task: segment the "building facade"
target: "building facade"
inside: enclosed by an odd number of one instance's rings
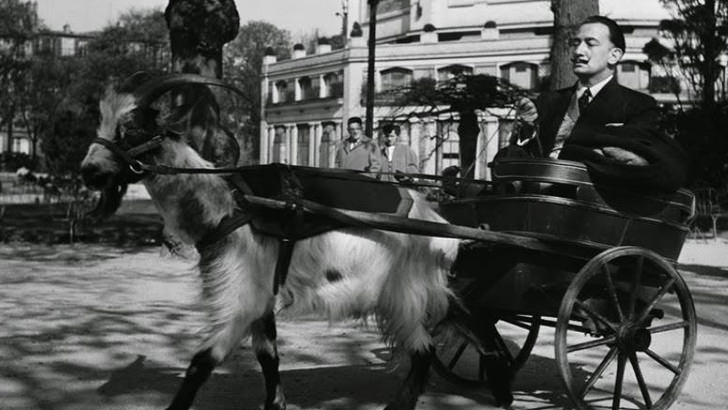
[[[375,86],[378,93],[404,86],[415,80],[428,77],[442,82],[460,73],[485,74],[502,77],[525,89],[536,90],[549,74],[549,57],[553,19],[549,0],[381,0],[378,9]],[[366,0],[352,0],[350,20],[361,22],[363,35],[350,37],[346,48],[332,51],[328,44],[320,44],[314,55],[306,55],[302,47],[293,50],[292,59],[280,61],[269,55],[263,64],[260,163],[281,162],[296,165],[333,167],[334,145],[344,137],[346,120],[353,116],[365,117],[364,97],[367,67],[368,6]],[[616,20],[626,31],[627,50],[617,70],[618,81],[627,86],[654,95],[658,100],[669,101],[675,98],[656,86],[664,82],[664,74],[648,63],[642,47],[657,36],[658,21],[670,17],[658,0],[601,0],[600,13]],[[456,115],[434,118],[410,118],[402,122],[403,138],[418,154],[423,172],[439,174],[446,166],[459,164]],[[487,163],[508,140],[512,122],[503,108],[480,112],[481,128],[477,150],[476,177],[489,178]],[[402,115],[401,109],[380,103],[375,106],[374,123]]]

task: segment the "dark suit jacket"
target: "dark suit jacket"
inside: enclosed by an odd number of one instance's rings
[[[584,162],[590,169],[593,179],[640,189],[653,189],[659,191],[673,191],[687,182],[686,155],[677,142],[663,134],[659,128],[659,111],[655,100],[650,96],[619,85],[613,78],[600,91],[580,115],[558,158]],[[541,94],[536,103],[539,116],[537,123],[539,136],[522,147],[529,155],[536,157],[547,157],[553,147],[556,134],[566,113],[571,98],[577,85]],[[633,152],[643,157],[649,162],[649,166],[635,166],[623,164],[595,153],[594,149],[606,146],[616,146]]]
[[[571,137],[566,141],[567,144],[575,142],[574,138],[590,133],[603,133],[627,136],[657,134],[659,114],[655,100],[650,96],[619,85],[616,80],[612,79],[600,91],[580,115],[572,131]],[[542,93],[536,101],[539,116],[537,125],[539,129],[539,135],[538,140],[534,139],[523,148],[536,157],[546,157],[553,147],[556,134],[567,111],[570,100],[576,89],[575,85],[570,87],[551,92]]]

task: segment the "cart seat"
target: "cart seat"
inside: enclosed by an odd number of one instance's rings
[[[688,231],[688,225],[694,214],[694,202],[692,192],[682,189],[672,194],[661,194],[649,195],[623,190],[618,187],[595,185],[591,180],[586,166],[578,162],[547,159],[510,159],[497,162],[493,169],[493,183],[475,196],[460,198],[440,204],[441,214],[452,223],[473,226],[487,225],[490,230],[504,231],[543,238],[547,240],[566,241],[581,245],[598,247],[632,245],[650,249],[669,259],[677,259]]]

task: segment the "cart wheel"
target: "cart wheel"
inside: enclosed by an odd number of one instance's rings
[[[579,271],[563,297],[556,325],[555,342],[556,360],[568,394],[579,410],[598,408],[628,408],[667,409],[678,395],[687,377],[692,362],[696,340],[697,322],[693,300],[685,282],[673,266],[656,253],[638,247],[618,247],[603,252],[592,259]]]
[[[489,320],[486,327],[496,330],[486,332],[492,335],[487,343],[477,336],[472,330],[459,325],[448,326],[435,334],[435,354],[433,362],[433,369],[441,376],[447,380],[465,387],[476,388],[488,385],[486,370],[486,361],[491,358],[500,357],[505,359],[513,374],[524,365],[535,344],[540,326],[540,316],[514,315],[499,317],[498,321]]]

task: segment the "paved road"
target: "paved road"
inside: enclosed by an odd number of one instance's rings
[[[188,262],[160,256],[158,250],[119,250],[102,247],[46,247],[0,246],[0,393],[0,410],[163,409],[174,391],[204,324],[196,303],[197,279]],[[402,371],[388,361],[390,354],[379,342],[375,331],[352,322],[329,326],[325,321],[311,319],[280,323],[283,380],[292,409],[380,409],[395,390]],[[693,372],[673,410],[722,409],[728,401],[728,375],[724,368],[728,358],[728,259],[725,245],[688,244],[683,255],[683,273],[694,295],[700,319],[698,343]],[[262,385],[257,366],[248,348],[241,348],[212,378],[200,393],[196,410],[257,409],[262,401]],[[554,361],[552,336],[545,330],[515,384],[516,409],[560,409],[567,406]],[[459,388],[435,376],[428,392],[421,399],[419,410],[462,410],[494,408],[492,396],[484,389],[472,391]]]

